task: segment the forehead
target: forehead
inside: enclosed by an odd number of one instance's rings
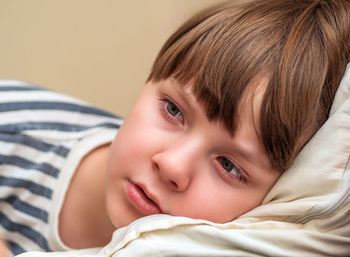
[[[238,125],[246,120],[245,117],[250,116],[254,122],[255,127],[257,131],[260,131],[260,125],[261,111],[262,103],[265,93],[268,84],[270,80],[268,75],[264,74],[259,74],[250,81],[242,95],[239,101],[237,108],[238,109],[237,113],[237,117],[240,122],[238,122]]]

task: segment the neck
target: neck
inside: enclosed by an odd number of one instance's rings
[[[60,214],[59,231],[61,239],[67,246],[77,249],[84,248],[99,247],[103,246],[109,242],[115,229],[108,216],[105,204],[105,182],[106,164],[109,148],[109,144],[98,148],[94,150],[85,157],[80,164],[74,176],[68,191]]]

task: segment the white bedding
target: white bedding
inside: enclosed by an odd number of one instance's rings
[[[138,220],[126,227],[116,231],[111,242],[105,248],[84,250],[61,253],[43,253],[33,252],[20,255],[21,257],[78,256],[111,256],[115,257],[138,256],[267,256],[350,256],[350,167],[348,163],[350,151],[350,64],[347,69],[337,93],[329,119],[298,156],[293,165],[281,178],[269,193],[261,206],[233,221],[226,224],[215,224],[207,221],[163,215],[155,215]]]

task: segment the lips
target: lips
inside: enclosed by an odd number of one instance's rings
[[[142,213],[146,215],[157,214],[163,213],[162,212],[160,208],[147,194],[141,187],[129,181],[128,180],[126,187],[126,189],[127,195],[130,201],[133,205],[137,209]]]

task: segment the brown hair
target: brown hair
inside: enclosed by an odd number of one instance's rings
[[[335,93],[350,57],[350,4],[348,0],[262,0],[239,5],[229,2],[208,9],[191,18],[173,34],[164,45],[157,57],[148,80],[158,81],[172,76],[183,85],[192,80],[194,84],[193,91],[197,98],[206,108],[207,115],[210,120],[217,119],[221,120],[227,130],[234,134],[238,120],[238,105],[244,91],[251,80],[263,71],[268,71],[269,79],[261,105],[259,133],[273,168],[283,171],[290,166],[296,155],[327,119]]]

